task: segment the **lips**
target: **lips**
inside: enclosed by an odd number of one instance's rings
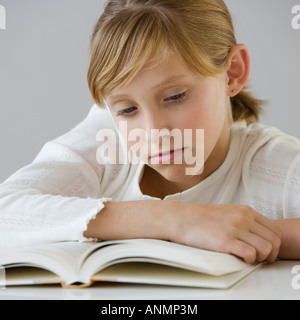
[[[153,158],[158,157],[167,156],[174,152],[176,150],[171,150],[173,151],[169,151],[161,153],[160,153],[154,156]]]
[[[152,163],[158,164],[167,163],[168,163],[173,160],[178,156],[183,153],[183,149],[184,151],[183,147],[182,149],[173,150],[164,152],[162,152],[152,157],[151,158]]]

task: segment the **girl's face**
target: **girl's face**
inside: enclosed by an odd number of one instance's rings
[[[230,103],[227,84],[227,77],[225,72],[216,77],[200,77],[188,69],[174,54],[170,54],[168,62],[163,64],[157,63],[148,66],[144,69],[126,86],[115,90],[106,97],[106,102],[110,109],[113,117],[118,128],[126,122],[128,132],[120,132],[127,141],[129,149],[138,143],[140,147],[137,156],[151,168],[157,172],[167,181],[185,189],[195,185],[207,177],[221,165],[228,152],[230,137]],[[139,140],[133,140],[130,132],[139,128]],[[199,129],[204,129],[204,147],[201,135]],[[194,174],[188,173],[187,168],[193,169]],[[170,132],[176,133],[172,139],[169,134]],[[189,135],[185,134],[185,129],[189,129]],[[203,168],[202,157],[205,163]],[[196,160],[191,164],[191,159]]]

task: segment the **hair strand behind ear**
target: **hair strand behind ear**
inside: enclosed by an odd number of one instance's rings
[[[258,99],[253,96],[251,92],[249,92],[247,85],[239,94],[234,97],[231,98],[233,122],[234,120],[234,122],[242,120],[246,120],[247,124],[250,124],[259,121],[259,117],[262,109],[262,105],[263,105],[268,101]]]

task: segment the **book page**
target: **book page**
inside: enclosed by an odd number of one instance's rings
[[[91,278],[95,281],[101,281],[129,283],[148,284],[178,286],[195,287],[208,288],[225,289],[230,287],[262,266],[260,265],[250,266],[240,271],[231,273],[220,276],[213,276],[201,273],[183,269],[150,263],[136,262],[127,262],[111,266],[99,272]]]
[[[57,243],[34,246],[25,248],[23,247],[16,249],[11,249],[7,252],[0,254],[0,265],[1,265],[7,268],[10,266],[31,266],[45,269],[57,274],[63,281],[68,282],[77,281],[78,277],[78,273],[81,263],[97,243],[89,242],[84,243],[76,242],[60,242],[62,243]]]
[[[0,265],[7,267],[14,264],[21,265],[32,266],[48,270],[57,275],[68,285],[76,282],[89,283],[93,275],[109,266],[123,262],[129,259],[132,261],[147,261],[163,265],[171,266],[215,276],[220,276],[245,269],[248,265],[241,260],[233,256],[194,248],[165,241],[144,239],[135,239],[131,240],[112,241],[96,242],[65,242],[42,245],[25,248],[21,248],[4,253],[0,253]]]
[[[133,240],[127,240],[119,241],[117,245],[104,247],[90,255],[84,263],[81,272],[81,278],[84,279],[90,278],[94,274],[104,268],[122,261],[129,258],[136,261],[140,261],[146,258],[151,262],[151,260],[156,263],[183,268],[189,270],[203,273],[215,276],[218,276],[242,270],[249,266],[237,257],[230,255],[203,250],[160,240],[135,239]]]

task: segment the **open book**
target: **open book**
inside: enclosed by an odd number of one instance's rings
[[[0,266],[4,267],[6,272],[6,286],[48,284],[60,283],[64,287],[80,286],[85,288],[96,281],[134,283],[213,288],[229,288],[259,267],[259,264],[247,264],[234,256],[207,251],[159,240],[138,239],[131,240],[96,242],[65,242],[22,248],[0,252]]]

